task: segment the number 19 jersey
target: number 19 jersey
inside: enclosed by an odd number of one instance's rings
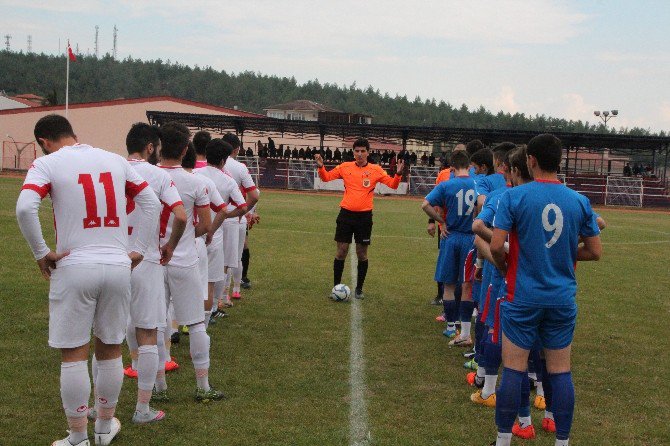
[[[575,267],[579,236],[592,237],[600,234],[588,198],[568,188],[559,182],[537,180],[508,190],[501,196],[493,226],[509,232],[509,252],[507,260],[507,292],[506,299],[517,304],[535,307],[556,307],[574,305],[577,286],[575,274]]]
[[[457,232],[467,234],[472,234],[473,212],[475,205],[475,181],[472,177],[466,176],[458,176],[448,181],[444,181],[438,184],[425,198],[432,206],[438,206],[443,207],[446,211],[446,216],[447,230],[450,232]]]
[[[50,193],[53,205],[57,252],[71,251],[69,255],[60,260],[58,266],[87,263],[129,266],[128,219],[126,213],[126,197],[133,198],[149,185],[143,179],[121,156],[82,143],[71,146],[66,146],[49,155],[36,159],[28,171],[23,187],[37,192],[42,199]]]

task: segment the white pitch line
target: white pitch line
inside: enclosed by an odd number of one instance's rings
[[[365,376],[364,338],[362,324],[362,310],[360,301],[354,297],[351,300],[351,315],[350,330],[351,334],[350,349],[350,406],[349,423],[350,427],[349,440],[350,446],[360,446],[369,445],[371,436],[368,429],[367,414],[365,395],[366,391]],[[354,293],[357,280],[357,257],[353,246],[350,253],[351,277],[351,288]]]

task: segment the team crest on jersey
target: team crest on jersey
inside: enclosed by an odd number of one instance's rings
[[[370,185],[371,183],[369,178],[364,178],[363,181],[363,187],[370,187]]]

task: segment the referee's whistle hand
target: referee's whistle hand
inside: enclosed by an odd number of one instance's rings
[[[322,156],[320,154],[316,154],[314,155],[314,159],[316,162],[318,168],[323,167],[323,165],[324,165]]]

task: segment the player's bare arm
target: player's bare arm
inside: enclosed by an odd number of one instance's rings
[[[587,237],[583,238],[583,245],[579,246],[577,252],[577,261],[598,261],[602,254],[602,245],[601,241],[600,236],[596,236],[592,237]]]
[[[208,233],[212,225],[212,223],[209,206],[204,207],[196,207],[198,222],[195,228],[195,236],[199,237]]]
[[[494,227],[490,247],[491,257],[496,268],[505,276],[507,268],[506,259],[506,255],[505,244],[508,236],[508,232]]]
[[[258,202],[260,193],[258,189],[257,188],[247,192],[246,199],[247,207],[248,209],[252,209],[257,203]]]
[[[475,234],[483,239],[486,243],[490,243],[492,237],[493,231],[480,219],[475,219],[472,225],[472,230]]]
[[[161,257],[160,261],[161,265],[167,265],[170,261],[179,241],[185,230],[187,219],[185,210],[183,205],[177,205],[171,210],[174,216],[170,238],[164,245],[160,247],[160,251]]]
[[[445,238],[448,233],[446,228],[446,224],[440,213],[436,211],[434,207],[426,200],[424,200],[421,207],[426,214],[432,219],[439,223],[440,223],[441,232],[440,236]]]
[[[397,169],[396,171],[397,175],[402,175],[404,168],[405,165],[404,160],[399,160],[397,163]]]

